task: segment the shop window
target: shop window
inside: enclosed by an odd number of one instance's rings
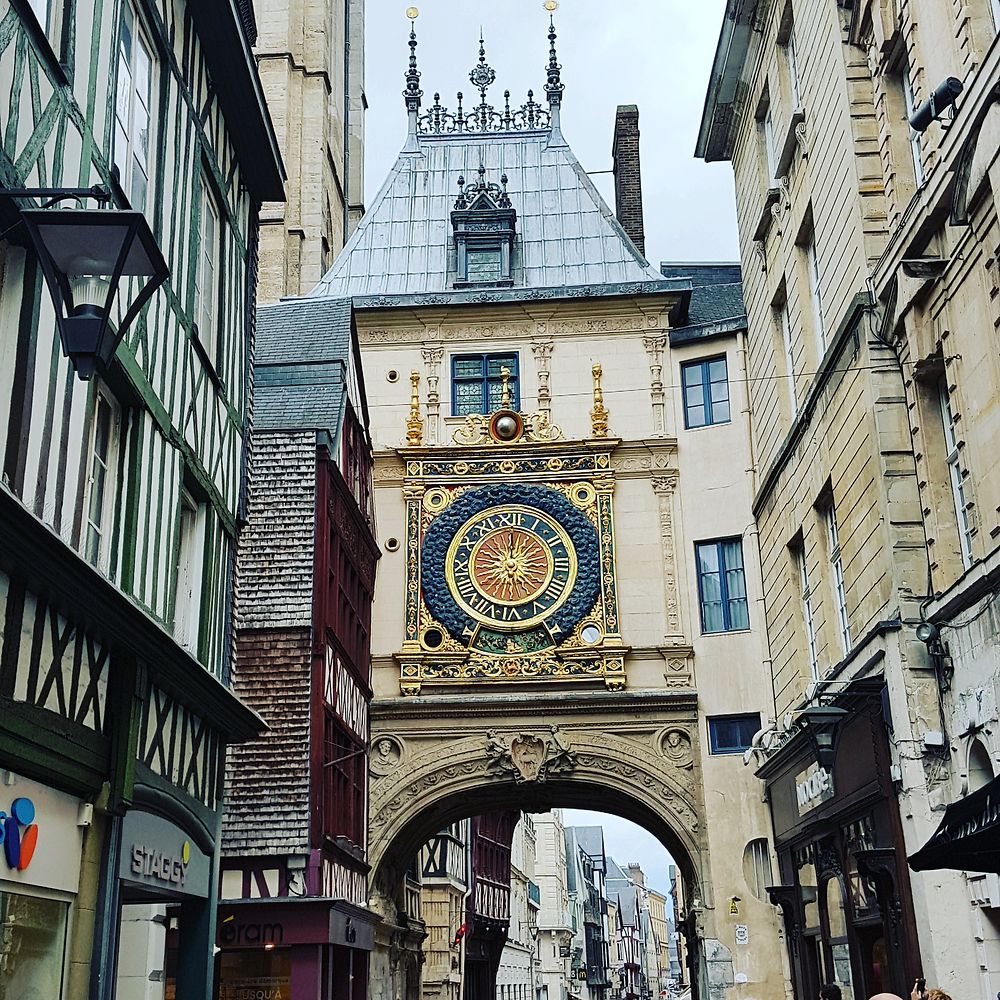
[[[231,951],[223,949],[218,958],[218,1000],[241,1000],[252,997],[291,997],[291,950],[287,948],[270,948],[263,949]]]
[[[0,997],[22,998],[37,997],[55,1000],[62,996],[67,920],[70,905],[66,902],[0,890]]]
[[[726,357],[722,356],[714,358],[685,363],[681,365],[681,375],[684,405],[685,427],[689,429],[729,422],[731,418]]]
[[[153,107],[153,78],[154,64],[152,47],[146,38],[133,3],[129,0],[123,4],[119,31],[113,147],[113,162],[118,174],[119,183],[134,210],[143,211],[147,205],[149,180],[151,172],[151,111]]]
[[[702,633],[710,633],[745,630],[749,628],[748,609],[741,538],[733,538],[696,543],[695,548],[701,615]]]
[[[743,868],[744,878],[751,892],[756,899],[767,902],[768,897],[767,888],[774,884],[768,841],[764,838],[758,838],[748,842],[745,848],[743,858]]]
[[[90,440],[89,461],[89,474],[86,489],[86,522],[84,544],[84,554],[88,561],[103,570],[107,569],[109,550],[109,538],[114,517],[115,479],[115,459],[119,425],[118,410],[111,397],[99,388],[96,394]]]
[[[825,896],[827,927],[827,939],[829,943],[828,968],[831,974],[830,978],[840,986],[843,1000],[853,1000],[853,979],[851,965],[846,904],[843,886],[838,876],[825,881]]]
[[[452,358],[452,411],[454,415],[485,414],[493,413],[500,408],[503,388],[502,370],[507,367],[512,409],[516,410],[520,408],[518,353],[506,354],[485,354],[456,356]]]
[[[761,728],[760,713],[749,713],[739,715],[721,716],[708,719],[710,751],[713,755],[742,754],[750,747],[753,737]]]

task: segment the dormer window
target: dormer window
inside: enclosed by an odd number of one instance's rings
[[[459,194],[451,215],[454,232],[456,256],[455,288],[472,286],[507,287],[513,285],[512,262],[516,222],[516,215],[506,190],[507,176],[502,174],[499,185],[485,180],[485,167],[481,165],[478,171],[478,180],[466,185],[464,176],[458,178]]]

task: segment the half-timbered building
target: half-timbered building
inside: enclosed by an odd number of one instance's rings
[[[310,1000],[359,1000],[367,996],[368,954],[374,944],[375,917],[367,908],[368,707],[371,697],[370,626],[377,556],[367,407],[351,301],[345,299],[332,308],[325,302],[304,313],[293,302],[260,308],[255,373],[255,431],[249,486],[248,523],[238,550],[234,689],[271,727],[263,739],[232,749],[224,825],[219,981],[221,996],[240,996],[266,982],[281,995]],[[390,772],[399,758],[392,740],[375,748],[372,766]]]
[[[47,0],[0,0],[0,538],[0,756],[4,853],[0,868],[0,995],[60,997],[175,996],[197,1000],[210,996],[217,874],[217,838],[226,745],[258,733],[261,723],[229,690],[229,608],[235,540],[242,513],[243,469],[249,419],[259,205],[283,197],[283,170],[237,6],[218,0],[124,0],[95,4]],[[20,213],[40,204],[23,190],[90,187],[100,185],[118,210],[140,212],[170,274],[131,323],[124,318],[139,288],[134,278],[121,281],[111,325],[124,335],[115,355],[84,381],[62,355],[55,308]]]

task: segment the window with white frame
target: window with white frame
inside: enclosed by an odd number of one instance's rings
[[[791,101],[793,111],[802,108],[800,85],[795,44],[794,24],[790,29],[785,47]]]
[[[786,365],[786,387],[788,394],[790,406],[790,411],[793,417],[797,412],[796,378],[793,346],[791,334],[791,328],[787,296],[776,309],[778,323],[781,335]]]
[[[219,271],[218,262],[221,248],[220,231],[220,216],[218,207],[207,180],[202,176],[200,184],[200,211],[195,279],[195,318],[199,338],[214,366],[216,362],[218,338]]]
[[[794,554],[799,576],[800,596],[811,673],[814,679],[819,679],[819,672],[815,623],[812,595],[812,588],[808,572],[807,557],[804,542],[796,547]]]
[[[769,102],[763,118],[762,124],[768,183],[768,187],[772,188],[777,186],[776,174],[777,170],[777,161],[774,130],[773,111]]]
[[[841,647],[844,655],[850,652],[852,645],[847,605],[846,592],[838,525],[834,504],[831,500],[824,513],[827,530],[827,538],[832,579],[834,602]]]
[[[743,858],[743,868],[745,880],[755,898],[762,901],[768,901],[768,888],[774,884],[768,842],[766,838],[758,838],[749,841],[745,846]]]
[[[198,649],[205,543],[206,519],[206,505],[197,502],[188,490],[184,489],[181,496],[178,560],[176,582],[174,620],[174,636],[179,644],[196,654]]]
[[[924,183],[924,173],[922,158],[921,134],[910,127],[909,120],[914,113],[918,104],[909,67],[908,65],[904,65],[901,72],[901,84],[905,103],[906,127],[909,131],[909,141],[913,166],[915,183],[918,187]]]
[[[818,355],[818,360],[822,360],[825,354],[827,345],[824,321],[818,261],[814,232],[810,231],[804,244],[803,251],[805,259],[812,308],[814,331],[816,339]]]
[[[961,461],[961,450],[958,442],[953,411],[946,381],[942,379],[939,384],[939,400],[945,441],[946,457],[953,497],[963,565],[967,570],[972,564],[972,536],[973,532],[966,483],[966,473]]]
[[[119,31],[113,148],[113,162],[118,171],[120,185],[134,210],[143,211],[147,206],[152,151],[151,136],[152,122],[153,72],[154,64],[152,47],[146,38],[131,0],[123,4]]]
[[[84,543],[84,555],[88,561],[102,569],[107,569],[109,549],[108,542],[114,514],[116,441],[118,424],[118,409],[105,392],[99,389],[96,393],[90,440],[88,475],[85,504],[86,520]]]

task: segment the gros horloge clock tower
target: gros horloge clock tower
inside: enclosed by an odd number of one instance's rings
[[[475,919],[455,921],[459,908],[481,903],[450,867],[440,870],[441,898],[422,907],[413,858],[421,845],[474,817],[565,806],[613,812],[645,826],[667,846],[681,871],[689,979],[701,984],[700,1000],[722,1000],[737,974],[759,1000],[784,1000],[780,971],[773,968],[779,926],[765,889],[781,879],[769,866],[768,818],[753,771],[743,766],[741,745],[766,722],[769,705],[757,567],[741,340],[745,325],[738,265],[651,265],[598,193],[561,132],[562,82],[551,21],[543,100],[489,102],[494,76],[482,42],[469,78],[479,96],[424,104],[413,29],[404,95],[408,123],[404,146],[382,189],[333,267],[299,308],[303,318],[348,299],[363,355],[375,457],[375,506],[381,557],[373,613],[369,839],[370,903],[382,916],[371,967],[371,1000],[457,995],[456,971],[478,941]],[[501,935],[503,913],[472,913]],[[616,167],[635,146],[616,143]]]
[[[501,402],[495,413],[469,415],[455,431],[451,447],[427,449],[413,443],[405,452],[406,548],[405,640],[399,655],[401,692],[416,695],[428,685],[599,680],[612,691],[625,687],[625,648],[621,637],[616,587],[613,449],[618,442],[608,436],[599,365],[595,363],[592,437],[571,443],[544,414],[512,411],[508,368],[501,369]],[[418,403],[411,410],[411,428],[421,423]]]

